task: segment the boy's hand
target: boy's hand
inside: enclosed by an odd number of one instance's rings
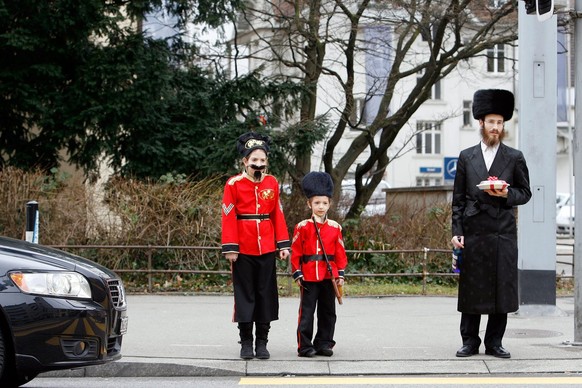
[[[309,291],[307,287],[304,286],[304,284],[303,277],[300,277],[295,280],[295,281],[300,288],[307,292]]]

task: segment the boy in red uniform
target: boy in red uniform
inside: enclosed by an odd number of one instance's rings
[[[270,139],[253,131],[239,136],[237,143],[237,148],[242,157],[244,171],[228,180],[225,186],[222,207],[222,253],[231,263],[235,303],[233,321],[238,323],[241,347],[240,357],[244,359],[267,359],[271,356],[266,347],[271,322],[278,319],[279,306],[276,273],[276,256],[285,260],[289,254],[290,243],[285,219],[279,199],[279,185],[275,177],[266,173]],[[256,337],[255,348],[253,353],[253,322],[256,328]]]
[[[291,253],[293,277],[300,287],[301,293],[297,333],[298,353],[299,357],[314,357],[315,355],[332,356],[335,343],[333,338],[336,320],[335,293],[332,279],[324,256],[326,256],[338,286],[342,286],[344,281],[344,270],[347,265],[347,258],[342,238],[341,227],[338,223],[327,218],[327,212],[330,206],[333,189],[333,183],[330,175],[323,172],[311,172],[305,176],[302,182],[303,191],[308,199],[307,203],[312,212],[312,217],[297,224],[294,230]],[[314,317],[317,308],[317,332],[312,342],[313,335]]]

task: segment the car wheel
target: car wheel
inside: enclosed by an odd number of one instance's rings
[[[3,381],[4,374],[6,367],[6,363],[5,350],[3,334],[1,328],[0,331],[0,381]]]
[[[15,370],[15,367],[13,359],[10,354],[10,348],[5,339],[4,331],[0,326],[0,387],[4,387],[8,388],[19,387],[25,384],[30,381],[33,377],[26,377],[18,376]]]

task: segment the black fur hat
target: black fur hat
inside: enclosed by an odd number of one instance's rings
[[[257,149],[263,149],[268,155],[270,148],[270,139],[268,136],[264,135],[254,132],[248,132],[238,137],[237,143],[237,150],[243,157],[247,157],[251,152]]]
[[[473,117],[478,120],[483,118],[488,114],[498,114],[504,117],[505,122],[506,121],[510,120],[513,115],[514,107],[514,96],[512,92],[500,89],[487,89],[483,90],[479,90],[474,93],[472,109]]]
[[[310,172],[303,178],[302,183],[302,188],[304,193],[308,199],[314,196],[323,196],[332,197],[334,187],[333,182],[331,177],[328,173],[322,172]]]

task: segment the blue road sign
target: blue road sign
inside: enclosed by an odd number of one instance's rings
[[[420,173],[441,173],[442,169],[441,167],[420,167]]]
[[[444,179],[447,180],[454,180],[456,173],[458,157],[445,157],[444,160]]]

